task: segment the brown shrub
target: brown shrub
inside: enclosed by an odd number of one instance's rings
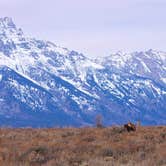
[[[106,148],[104,150],[103,148],[101,155],[102,153],[103,158],[104,157],[110,156],[109,157],[111,156],[112,158],[113,154],[113,150],[110,148]]]
[[[33,147],[35,148],[31,148],[24,153],[19,157],[19,160],[23,161],[27,161],[26,160],[30,163],[40,163],[38,164],[46,163],[51,157],[47,148],[45,147]]]
[[[16,166],[28,165],[36,166],[34,165],[53,166],[51,165],[62,166],[76,165],[85,166],[83,165],[89,166],[93,165],[98,166],[112,166],[126,165],[130,166],[137,165],[144,166],[148,165],[152,166],[163,165],[165,164],[166,148],[166,138],[165,140],[166,127],[161,126],[159,127],[141,127],[135,132],[127,133],[123,127],[115,127],[103,128],[102,130],[98,128],[67,128],[59,129],[61,128],[49,129],[0,129],[0,166]]]

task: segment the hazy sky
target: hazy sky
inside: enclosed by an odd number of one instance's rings
[[[9,16],[7,17],[12,17],[17,26],[22,28],[26,35],[46,40],[52,41],[58,45],[74,50],[78,51],[90,56],[104,56],[119,50],[128,52],[133,51],[150,49],[151,48],[166,51],[166,0],[0,0],[0,17]]]

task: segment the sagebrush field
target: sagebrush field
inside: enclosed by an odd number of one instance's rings
[[[136,132],[128,132],[122,127],[94,128],[62,128],[40,129],[33,129],[29,128],[25,129],[20,129],[0,128],[0,166],[39,166],[37,165],[45,166],[119,166],[123,165],[130,166],[162,166],[166,165],[166,126],[159,126],[157,127],[138,127]]]

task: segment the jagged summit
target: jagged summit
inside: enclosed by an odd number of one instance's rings
[[[21,43],[22,44],[24,43],[25,39],[24,35],[21,29],[20,28],[18,29],[14,23],[11,18],[7,17],[3,17],[5,18],[0,18],[0,51],[4,53],[4,54],[8,56],[15,50],[16,50],[17,45]]]
[[[166,124],[166,60],[166,53],[158,51],[152,51],[129,53],[116,53],[109,56],[98,59],[90,59],[83,55],[75,51],[71,51],[65,48],[60,47],[50,42],[26,37],[14,24],[10,18],[2,18],[0,21],[0,125],[23,126],[33,126],[37,127],[42,126],[46,127],[58,125],[58,126],[73,125],[81,126],[86,124],[91,125],[94,123],[95,116],[99,114],[103,115],[103,120],[106,125],[123,123],[130,120],[140,120],[144,124]]]
[[[12,18],[8,17],[3,17],[5,18],[0,18],[0,27],[5,28],[14,28],[15,30],[16,26],[13,21]]]
[[[12,18],[8,17],[3,17],[5,18],[0,18],[0,34],[7,34],[5,35],[9,34],[13,34],[12,33],[19,36],[24,34],[23,33],[23,32],[21,28],[17,28],[17,27],[13,21]]]

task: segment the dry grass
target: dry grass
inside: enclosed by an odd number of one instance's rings
[[[0,128],[0,165],[3,166],[68,166],[119,166],[123,165],[130,166],[138,165],[139,166],[162,166],[166,165],[166,126],[159,127],[139,127],[137,131],[129,133],[120,127],[100,128],[71,128],[57,129],[59,128],[51,129],[10,129]]]

